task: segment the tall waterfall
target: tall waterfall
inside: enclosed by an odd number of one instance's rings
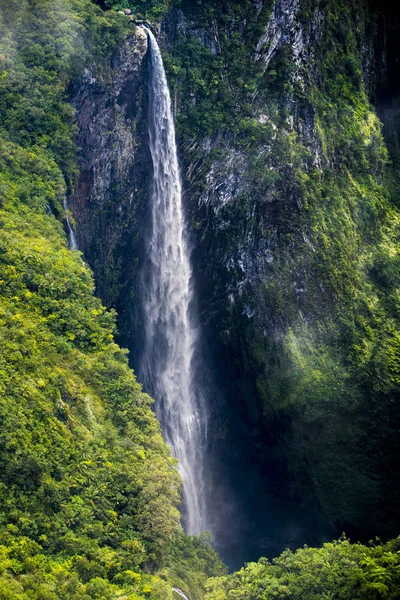
[[[147,242],[145,262],[142,273],[142,305],[145,337],[143,353],[139,368],[139,374],[147,391],[153,395],[165,438],[178,462],[183,482],[183,512],[185,530],[191,534],[198,534],[206,528],[206,516],[204,496],[204,471],[203,460],[206,432],[206,415],[199,391],[193,380],[193,366],[198,340],[198,332],[191,318],[192,291],[191,286],[191,270],[182,204],[182,196],[170,96],[160,50],[152,32],[147,29],[150,55],[149,96],[149,140],[154,172],[154,178],[151,196],[151,232]]]

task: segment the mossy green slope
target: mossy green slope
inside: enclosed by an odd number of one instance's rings
[[[72,108],[65,100],[67,84],[93,59],[106,73],[113,50],[125,34],[126,22],[116,15],[106,15],[88,0],[43,1],[20,1],[1,6],[0,81],[1,92],[0,143],[0,470],[0,599],[38,600],[108,598],[172,598],[172,583],[193,587],[193,597],[201,597],[205,577],[223,569],[206,539],[191,540],[180,531],[178,510],[180,482],[175,463],[161,437],[160,427],[151,408],[151,399],[143,393],[127,363],[126,353],[114,343],[115,314],[106,311],[94,294],[93,277],[78,252],[68,249],[61,220],[67,187],[73,185],[76,168]],[[185,548],[190,548],[191,561],[187,560]]]

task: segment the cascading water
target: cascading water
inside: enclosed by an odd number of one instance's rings
[[[66,198],[64,198],[64,202],[63,204],[65,212],[65,217],[67,225],[68,231],[68,237],[69,247],[72,249],[78,249],[75,234],[70,221],[69,215],[69,211],[67,202]]]
[[[156,399],[156,411],[160,420],[165,438],[178,462],[183,482],[183,511],[185,528],[189,534],[198,534],[207,528],[206,517],[203,454],[204,456],[207,417],[199,392],[193,380],[193,366],[195,353],[198,346],[198,332],[191,319],[192,290],[191,285],[191,270],[182,204],[182,196],[170,96],[160,50],[152,32],[147,30],[150,54],[149,97],[149,141],[154,173],[153,189],[151,195],[151,232],[147,243],[145,260],[142,272],[142,304],[145,342],[139,368],[139,375],[146,389]]]

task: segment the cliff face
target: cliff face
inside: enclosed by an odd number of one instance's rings
[[[147,38],[142,28],[136,28],[132,25],[133,32],[113,56],[109,65],[98,65],[86,70],[84,76],[75,81],[71,90],[71,101],[75,109],[78,132],[77,144],[80,149],[79,158],[79,176],[70,203],[77,226],[77,243],[95,273],[97,292],[108,306],[117,308],[119,315],[119,327],[128,337],[132,324],[132,313],[140,241],[140,222],[146,206],[151,170],[151,160],[147,153],[146,101],[147,95],[145,58],[147,50]]]
[[[400,112],[399,105],[400,91],[399,74],[400,52],[399,46],[400,32],[400,19],[397,9],[389,2],[377,3],[378,16],[375,55],[379,68],[376,84],[371,98],[377,108],[378,114],[383,124],[383,131],[393,165],[398,169],[400,153],[400,144],[399,140],[400,128]]]
[[[395,402],[399,372],[395,290],[398,278],[396,243],[398,217],[390,190],[396,189],[396,170],[387,166],[387,154],[378,119],[367,95],[378,98],[382,85],[375,73],[387,54],[380,37],[382,18],[368,2],[292,0],[198,3],[174,3],[162,22],[160,35],[175,109],[185,199],[193,244],[192,256],[199,309],[209,360],[223,398],[216,407],[211,442],[217,472],[220,458],[226,467],[222,477],[240,505],[237,530],[219,516],[222,530],[241,536],[241,544],[266,548],[266,544],[298,545],[331,530],[345,530],[358,536],[388,535],[399,526],[395,508],[400,492],[396,432],[400,418]],[[78,243],[95,272],[100,295],[119,310],[122,339],[136,352],[140,352],[135,307],[136,260],[140,260],[140,230],[145,236],[150,164],[146,152],[144,38],[137,32],[116,58],[111,82],[93,83],[90,75],[76,83],[73,94],[79,128],[82,172],[72,206],[78,225]],[[233,544],[220,530],[220,544]]]

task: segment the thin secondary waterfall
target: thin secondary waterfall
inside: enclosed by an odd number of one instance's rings
[[[162,425],[164,436],[179,464],[183,482],[183,511],[185,528],[189,534],[197,534],[206,529],[206,514],[204,498],[204,476],[203,459],[205,444],[206,416],[199,391],[193,380],[193,364],[198,341],[198,332],[191,319],[192,290],[191,285],[191,270],[182,203],[182,196],[170,96],[160,50],[152,32],[147,29],[150,52],[149,97],[149,141],[154,173],[154,178],[151,196],[151,231],[147,242],[145,262],[142,273],[142,305],[145,337],[143,353],[139,368],[139,375],[148,391],[156,399],[156,410]]]
[[[181,590],[179,588],[173,587],[172,590],[174,592],[178,595],[182,597],[185,600],[189,600],[185,593]]]
[[[67,202],[66,198],[64,198],[64,202],[63,204],[65,212],[65,217],[68,229],[68,239],[69,245],[71,249],[78,249],[75,234],[70,221],[69,215],[69,211]]]

